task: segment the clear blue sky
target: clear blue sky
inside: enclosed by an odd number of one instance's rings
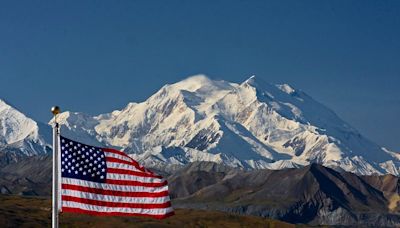
[[[122,1],[4,1],[0,2],[0,97],[35,119],[45,122],[50,118],[49,108],[56,103],[64,109],[95,114],[107,112],[124,107],[129,101],[142,101],[166,83],[172,83],[193,74],[204,73],[212,78],[240,82],[254,74],[271,83],[286,83],[303,90],[330,108],[372,140],[400,152],[400,89],[400,0],[353,1],[349,0],[280,1],[137,1]]]

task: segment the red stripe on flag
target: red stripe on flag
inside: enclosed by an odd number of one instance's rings
[[[146,172],[142,170],[141,170],[137,167],[136,167],[133,162],[128,161],[117,158],[111,157],[106,157],[106,159],[108,162],[112,162],[125,164],[135,166],[135,169],[136,168],[143,172]]]
[[[127,174],[136,176],[145,177],[151,177],[161,179],[164,177],[157,175],[149,173],[146,173],[134,171],[124,169],[108,168],[107,169],[107,173],[123,174]]]
[[[62,189],[66,189],[79,191],[104,195],[118,196],[135,197],[154,197],[152,198],[158,197],[169,196],[168,191],[156,192],[153,193],[149,192],[125,192],[121,191],[109,190],[94,188],[87,187],[76,185],[66,184],[62,184]]]
[[[128,164],[135,166],[138,170],[145,172],[154,173],[150,171],[145,169],[145,168],[139,165],[139,163],[130,157],[125,153],[114,149],[108,148],[103,148],[103,151],[106,152],[113,153],[126,157],[130,159],[131,163]],[[124,161],[122,160],[118,159],[121,161]],[[127,164],[129,163],[124,163]],[[108,161],[108,158],[107,159]]]
[[[126,180],[121,180],[107,179],[106,182],[108,184],[123,185],[130,186],[134,186],[151,187],[162,187],[167,185],[168,184],[167,181],[162,182],[158,183],[150,183],[134,181]]]
[[[100,212],[87,210],[76,208],[66,207],[62,207],[62,212],[77,213],[81,213],[98,216],[140,216],[149,217],[157,219],[163,219],[171,216],[175,214],[173,211],[166,214],[156,215],[146,214],[136,213],[132,213],[112,212]]]
[[[127,154],[121,151],[115,150],[116,149],[106,148],[102,148],[104,152],[108,152],[118,154],[129,158],[133,160],[133,159],[128,156],[127,155]]]
[[[168,183],[169,182],[165,181],[158,183],[148,183],[136,181],[124,180],[118,180],[108,179],[107,178],[106,183],[109,184],[125,185],[132,186],[150,187],[158,188],[156,187],[162,187],[168,185]]]
[[[164,203],[156,204],[149,204],[131,203],[111,202],[106,201],[102,201],[90,199],[81,198],[72,196],[63,195],[61,200],[75,202],[87,204],[99,206],[114,207],[134,208],[155,209],[166,208],[171,207],[171,202],[169,201]]]

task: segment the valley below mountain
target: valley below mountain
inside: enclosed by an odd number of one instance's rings
[[[230,213],[200,210],[186,209],[177,209],[174,216],[161,220],[139,217],[104,217],[65,213],[60,215],[60,227],[141,227],[145,228],[150,227],[163,227],[167,228],[184,227],[221,227],[232,228],[248,226],[257,227],[274,227],[287,228],[302,227],[275,220],[262,218],[254,216],[248,216],[234,215]],[[50,199],[42,197],[6,196],[0,194],[0,226],[4,228],[23,227],[51,227],[51,203]]]
[[[376,226],[394,227],[400,225],[399,189],[399,178],[390,174],[378,176],[359,176],[345,171],[339,172],[329,168],[314,164],[300,168],[296,168],[277,170],[245,170],[231,167],[211,162],[195,162],[173,171],[154,170],[162,174],[168,179],[171,199],[175,208],[197,209],[203,210],[228,212],[234,214],[271,218],[290,223],[300,224],[319,225]],[[35,157],[24,161],[8,165],[0,170],[0,192],[7,195],[13,194],[29,196],[51,196],[51,157]]]

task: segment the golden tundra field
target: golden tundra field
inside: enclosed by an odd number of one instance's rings
[[[185,209],[175,209],[176,215],[163,220],[157,220],[148,218],[132,217],[101,217],[67,213],[60,215],[60,227],[94,227],[98,228],[105,227],[227,227],[231,228],[238,227],[267,227],[286,228],[297,227],[294,225],[279,221],[252,216],[243,216],[220,212]],[[51,227],[51,202],[49,198],[28,197],[0,195],[0,227]]]

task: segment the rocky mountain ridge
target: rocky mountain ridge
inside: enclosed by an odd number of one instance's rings
[[[124,109],[96,116],[90,116],[82,113],[64,112],[59,116],[63,124],[62,133],[68,137],[119,149],[129,153],[134,158],[151,167],[170,165],[183,165],[197,161],[210,161],[234,167],[241,167],[247,169],[276,169],[300,167],[315,163],[364,175],[389,173],[399,175],[399,154],[386,150],[362,136],[358,131],[342,120],[332,111],[313,99],[302,91],[293,88],[286,84],[280,85],[272,85],[252,76],[241,84],[212,80],[203,75],[197,75],[171,85],[166,85],[144,102],[128,104]]]
[[[299,168],[276,170],[245,170],[211,162],[195,162],[186,165],[182,168],[169,173],[162,170],[156,170],[168,179],[170,195],[173,200],[173,208],[188,208],[210,210],[218,210],[237,214],[252,215],[276,219],[292,223],[300,223],[314,225],[340,225],[369,227],[398,227],[400,223],[399,190],[400,192],[399,178],[390,174],[378,176],[358,176],[349,172],[339,172],[329,168],[314,164]],[[51,157],[37,156],[0,168],[0,189],[2,194],[13,194],[47,196],[51,195]]]
[[[203,75],[196,75],[176,83],[164,86],[145,101],[140,103],[130,103],[123,109],[96,116],[69,111],[61,113],[58,118],[62,125],[61,132],[66,137],[89,144],[116,148],[124,151],[146,166],[155,168],[168,166],[174,169],[196,161],[208,161],[245,169],[277,169],[303,167],[314,163],[363,175],[392,173],[399,176],[400,155],[385,149],[364,137],[347,123],[339,118],[335,113],[300,90],[295,89],[286,84],[278,85],[269,84],[253,76],[241,83],[212,80]],[[49,153],[51,142],[51,130],[49,125],[37,123],[1,100],[0,105],[0,157],[3,165],[22,157],[40,155]]]

